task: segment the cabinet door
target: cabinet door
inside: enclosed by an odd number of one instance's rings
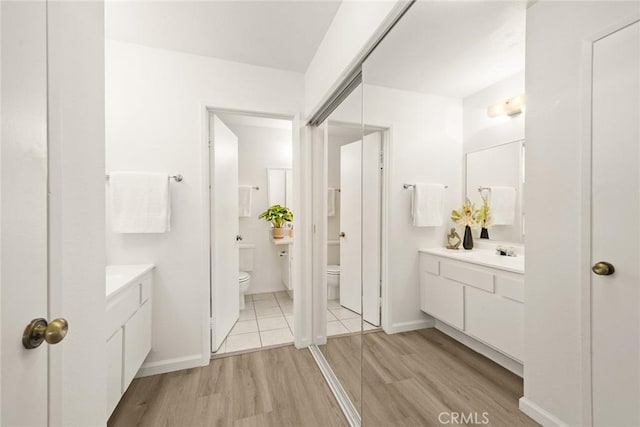
[[[107,417],[110,416],[118,403],[121,397],[123,389],[122,386],[122,371],[123,367],[122,363],[123,357],[123,333],[121,328],[106,342],[107,360]]]
[[[420,296],[421,310],[446,323],[461,330],[464,330],[464,321],[463,304],[464,294],[463,285],[426,272],[421,272],[420,285]]]
[[[465,291],[465,331],[469,334],[520,361],[523,361],[524,333],[524,304],[483,291],[468,287]]]
[[[138,311],[127,322],[124,327],[124,375],[122,393],[126,390],[140,368],[148,354],[151,348],[151,305],[149,300],[138,309]]]

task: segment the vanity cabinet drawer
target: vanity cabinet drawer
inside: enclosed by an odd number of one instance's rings
[[[124,347],[123,386],[122,391],[124,392],[130,384],[146,358],[151,348],[151,303],[148,301],[140,307],[133,317],[127,321],[124,327]]]
[[[421,310],[442,321],[458,329],[464,329],[463,297],[464,293],[463,286],[458,283],[450,281],[441,277],[426,273],[421,274],[420,293],[420,306]]]
[[[140,305],[140,286],[133,286],[122,293],[109,300],[107,303],[106,312],[106,338],[110,337],[130,318]]]
[[[442,262],[440,267],[441,271],[441,276],[469,286],[471,286],[490,292],[494,292],[494,275],[488,272],[454,263],[448,262]]]
[[[524,303],[524,280],[522,276],[518,277],[508,277],[500,275],[496,275],[495,280],[495,285],[496,293],[502,296],[519,302]]]
[[[111,414],[120,400],[122,393],[122,357],[123,337],[122,328],[119,328],[117,332],[106,342],[107,370],[107,414]]]
[[[523,361],[524,333],[524,304],[493,294],[468,287],[465,291],[465,332],[475,337],[519,361]]]
[[[438,276],[440,273],[440,262],[438,258],[425,254],[421,254],[419,259],[420,265],[420,269],[421,273],[425,272]]]

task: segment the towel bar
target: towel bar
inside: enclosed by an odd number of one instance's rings
[[[184,177],[180,174],[176,174],[178,175],[174,175],[168,176],[168,179],[173,179],[177,182],[179,183],[183,181]],[[105,178],[106,181],[110,180],[109,179],[109,174],[107,174]]]
[[[409,189],[410,188],[415,187],[415,184],[403,184],[403,188],[405,189]],[[444,187],[445,189],[448,188],[448,185],[445,185]]]

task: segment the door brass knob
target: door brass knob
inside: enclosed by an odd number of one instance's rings
[[[592,270],[595,274],[608,276],[609,275],[613,275],[615,271],[615,269],[613,265],[607,262],[603,261],[601,261],[593,265]]]
[[[49,323],[43,318],[32,319],[25,329],[23,334],[22,341],[24,348],[29,349],[34,349],[38,347],[45,341],[49,344],[56,344],[63,340],[66,336],[68,331],[68,322],[62,318],[55,319]]]
[[[344,232],[340,232],[339,237],[344,238],[346,235]]]

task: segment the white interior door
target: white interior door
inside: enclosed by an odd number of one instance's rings
[[[365,136],[362,148],[362,181],[364,185],[362,189],[362,250],[362,276],[363,320],[375,326],[380,326],[381,266],[381,177],[380,158],[382,147],[382,136],[380,131]]]
[[[46,53],[47,43],[45,2],[1,2],[1,41],[2,123],[0,210],[2,238],[0,242],[1,286],[0,325],[1,329],[0,380],[1,391],[0,426],[47,426],[48,350],[46,344],[29,351],[22,346],[21,337],[26,325],[34,318],[47,318],[47,92]]]
[[[362,140],[341,146],[340,182],[341,190],[340,223],[341,230],[340,249],[340,304],[345,307],[359,314],[361,313],[361,225],[362,200],[361,193],[361,177]]]
[[[237,239],[239,231],[238,208],[238,137],[214,114],[210,114],[210,121],[210,175],[211,249],[211,285],[213,326],[212,331],[212,351],[215,352],[220,346],[239,317],[239,286],[238,282],[239,262],[239,245]]]
[[[611,263],[616,271],[611,275],[592,274],[592,368],[593,424],[597,426],[640,426],[640,311],[640,175],[638,166],[640,162],[640,128],[638,122],[640,115],[640,23],[636,23],[596,42],[593,49],[592,174],[592,263],[604,261]]]

